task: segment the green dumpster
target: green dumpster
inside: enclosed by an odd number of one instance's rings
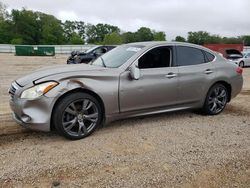
[[[19,56],[30,56],[34,54],[34,50],[32,46],[15,46],[16,55]]]
[[[55,54],[55,47],[48,47],[44,46],[46,47],[38,47],[37,52],[36,50],[36,55],[39,56],[54,56]]]
[[[34,46],[22,45],[18,45],[20,46],[15,46],[16,55],[19,56],[54,56],[55,54],[55,47],[45,46]]]

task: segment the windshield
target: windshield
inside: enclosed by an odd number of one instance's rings
[[[129,45],[124,45],[116,48],[98,58],[91,64],[93,65],[102,66],[110,68],[115,68],[119,67],[125,63],[127,61],[135,54],[143,48],[144,46],[139,45],[135,45],[127,46]]]
[[[92,47],[88,49],[85,51],[83,52],[88,53],[94,50],[100,46],[95,46],[93,47]]]

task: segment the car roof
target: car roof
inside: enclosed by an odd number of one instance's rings
[[[179,42],[171,41],[173,42],[163,41],[147,41],[145,42],[140,42],[128,43],[128,45],[141,45],[146,46],[150,47],[148,46],[162,45],[166,44],[167,45],[177,45],[192,46],[197,47],[201,47],[205,48],[203,46],[190,43],[184,42]]]
[[[144,46],[148,48],[153,47],[159,45],[174,45],[185,46],[198,48],[212,53],[215,54],[215,52],[211,50],[210,49],[200,45],[184,42],[182,42],[170,41],[172,42],[164,41],[148,41],[144,42],[139,42],[129,43],[125,45],[140,45]]]

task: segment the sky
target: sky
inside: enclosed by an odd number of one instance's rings
[[[157,31],[162,31],[166,33],[167,39],[171,40],[180,35],[186,37],[189,31],[207,31],[212,34],[217,34],[228,37],[232,36],[234,37],[242,35],[250,35],[250,0],[122,0],[124,1],[118,0],[0,0],[2,2],[7,5],[8,10],[15,9],[22,9],[22,7],[36,11],[40,11],[49,14],[51,14],[63,21],[68,20],[75,20],[93,24],[102,23],[106,23],[118,26],[123,31],[135,31],[141,27],[148,27]]]

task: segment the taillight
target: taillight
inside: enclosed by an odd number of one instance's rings
[[[243,72],[243,68],[239,67],[237,67],[236,72],[240,74],[244,73]]]

